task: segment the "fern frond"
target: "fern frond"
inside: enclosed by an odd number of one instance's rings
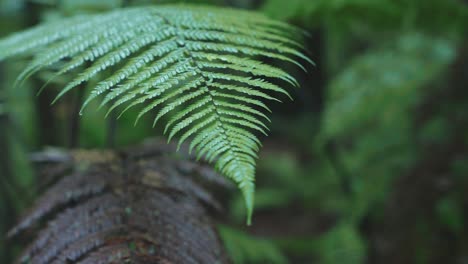
[[[122,107],[121,115],[130,108],[141,106],[137,119],[148,113],[155,113],[154,124],[167,119],[163,129],[170,139],[179,136],[179,144],[191,138],[190,150],[196,150],[198,158],[204,157],[210,161],[216,161],[216,168],[237,183],[245,196],[249,223],[253,207],[255,163],[260,145],[257,133],[267,134],[268,128],[264,123],[270,121],[266,113],[270,111],[264,100],[280,101],[277,97],[281,95],[291,96],[285,89],[272,81],[277,81],[297,87],[297,81],[284,70],[262,63],[259,58],[266,57],[293,64],[304,69],[299,60],[312,63],[300,50],[301,46],[297,40],[303,32],[292,26],[273,20],[256,13],[231,9],[184,5],[167,5],[123,9],[99,15],[83,15],[42,25],[0,40],[0,60],[17,55],[33,55],[33,60],[18,78],[25,78],[44,68],[60,63],[62,67],[56,75],[80,71],[59,93],[57,99],[92,79],[99,81],[84,102],[82,111],[93,99],[102,98],[101,106],[108,106],[108,113]]]

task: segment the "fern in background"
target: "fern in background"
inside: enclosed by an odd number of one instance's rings
[[[256,238],[239,230],[233,229],[226,226],[220,226],[219,229],[220,235],[224,242],[226,249],[231,257],[234,264],[251,263],[260,263],[283,264],[288,263],[286,258],[277,246],[267,239]]]
[[[0,60],[17,55],[33,55],[33,60],[17,79],[22,80],[43,69],[60,66],[56,76],[72,72],[79,72],[59,93],[56,100],[68,92],[91,80],[99,79],[99,83],[93,88],[83,105],[83,109],[96,98],[102,98],[101,106],[108,106],[108,114],[117,108],[122,108],[121,114],[133,107],[141,107],[137,120],[147,113],[155,113],[154,126],[161,120],[165,120],[164,132],[170,140],[177,136],[179,145],[191,138],[190,151],[195,150],[198,158],[204,157],[211,162],[216,161],[216,168],[237,183],[244,196],[250,222],[253,207],[254,179],[257,154],[260,144],[257,134],[266,134],[269,108],[263,101],[280,101],[276,95],[289,95],[285,89],[267,80],[277,79],[288,85],[297,86],[296,79],[281,69],[262,63],[257,57],[267,57],[291,63],[303,68],[297,59],[312,62],[299,51],[301,45],[295,39],[301,36],[301,31],[284,23],[275,21],[255,13],[237,10],[185,5],[169,6],[129,8],[98,15],[82,15],[45,24],[24,32],[13,35],[0,41]]]
[[[290,0],[286,6],[282,0],[267,0],[262,6],[262,10],[273,17],[281,20],[294,19],[302,21],[304,24],[311,25],[323,24],[327,26],[332,25],[341,30],[356,30],[376,33],[382,29],[409,28],[420,28],[431,31],[449,32],[452,33],[457,30],[465,30],[468,17],[468,8],[461,0],[448,0],[444,1],[436,0],[317,0],[313,1],[305,0]]]
[[[440,76],[449,64],[453,62],[455,55],[455,45],[453,40],[445,38],[436,38],[413,32],[402,36],[381,48],[371,52],[352,61],[345,70],[335,77],[330,84],[327,101],[329,105],[325,111],[322,129],[323,136],[327,138],[348,135],[357,128],[366,127],[367,131],[372,124],[381,123],[396,124],[395,119],[409,111],[410,106],[421,99],[420,90],[426,88],[427,83],[433,81],[435,76]],[[378,69],[381,64],[387,65],[385,69]]]

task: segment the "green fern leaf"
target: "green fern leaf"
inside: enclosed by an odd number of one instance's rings
[[[166,119],[164,130],[170,140],[177,136],[179,145],[191,138],[190,151],[195,150],[198,159],[203,157],[212,162],[219,171],[236,182],[244,195],[250,223],[253,206],[255,164],[261,144],[256,134],[266,134],[269,108],[264,101],[279,101],[278,95],[290,96],[286,89],[268,80],[274,80],[297,87],[297,81],[284,70],[262,63],[259,58],[266,57],[293,64],[305,69],[298,60],[312,63],[300,50],[301,46],[297,40],[303,32],[291,26],[256,13],[231,9],[185,5],[166,5],[123,9],[98,15],[83,15],[45,24],[0,40],[0,60],[17,55],[33,56],[32,62],[17,79],[22,80],[40,70],[60,63],[61,69],[55,75],[78,73],[58,94],[56,100],[94,78],[99,80],[83,103],[82,110],[94,99],[102,98],[101,106],[108,106],[108,113],[124,106],[121,114],[131,108],[142,106],[136,121],[146,114],[155,113],[154,124]]]

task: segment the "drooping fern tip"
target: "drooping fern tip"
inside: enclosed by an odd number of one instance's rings
[[[82,105],[82,110],[96,98],[101,98],[101,107],[107,106],[108,113],[118,109],[123,113],[131,108],[140,107],[137,121],[145,114],[154,113],[154,126],[161,120],[169,140],[177,136],[179,145],[190,139],[189,149],[210,162],[215,162],[216,169],[236,182],[244,195],[247,212],[247,221],[250,225],[254,204],[254,180],[257,155],[261,144],[257,134],[267,134],[268,128],[265,123],[269,122],[267,101],[280,101],[279,96],[290,96],[283,86],[287,85],[298,86],[296,79],[282,69],[262,62],[263,57],[294,64],[304,69],[299,60],[312,63],[304,53],[299,40],[303,31],[285,23],[272,20],[261,14],[233,9],[186,5],[165,5],[122,9],[102,14],[76,16],[46,23],[0,40],[0,60],[17,55],[32,56],[32,60],[17,79],[22,80],[43,69],[59,65],[56,75],[70,74],[73,79],[58,92],[57,99],[74,89],[83,89],[90,80],[100,80],[92,89]]]

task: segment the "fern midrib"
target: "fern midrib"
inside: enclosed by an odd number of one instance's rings
[[[227,133],[227,129],[222,119],[222,115],[219,111],[214,99],[214,95],[212,90],[209,87],[210,78],[203,73],[202,68],[195,58],[194,58],[191,50],[187,48],[185,44],[185,40],[181,37],[180,30],[181,30],[180,26],[174,25],[163,15],[157,12],[153,13],[159,17],[169,26],[173,27],[175,31],[175,35],[178,37],[177,44],[180,48],[184,50],[183,54],[189,61],[189,63],[194,64],[195,72],[203,78],[203,83],[205,86],[210,103],[214,110],[214,114],[216,122],[219,128],[220,134],[222,134],[223,140],[228,147],[227,152],[234,158],[223,166],[225,167],[229,165],[229,164],[233,162],[234,167],[241,168],[239,153],[235,149],[233,142],[229,138]],[[253,184],[247,180],[243,180],[237,183],[243,186]],[[251,216],[248,216],[248,223],[250,223]],[[226,175],[232,178],[232,175]],[[242,179],[249,179],[247,177]]]
[[[204,74],[203,73],[199,64],[193,57],[191,51],[188,49],[184,48],[185,51],[186,49],[188,55],[188,59],[196,66],[196,73],[200,75],[203,79],[203,83],[206,85],[205,88],[208,94],[209,99],[210,103],[213,107],[215,114],[216,122],[218,122],[220,128],[220,132],[222,135],[224,139],[228,144],[229,145],[229,149],[228,151],[235,157],[234,160],[236,161],[236,165],[239,166],[238,162],[239,158],[236,151],[233,150],[234,146],[230,140],[228,139],[227,130],[224,123],[222,119],[222,115],[219,111],[218,107],[215,102],[214,100],[214,96],[211,89],[209,89],[209,77]]]

